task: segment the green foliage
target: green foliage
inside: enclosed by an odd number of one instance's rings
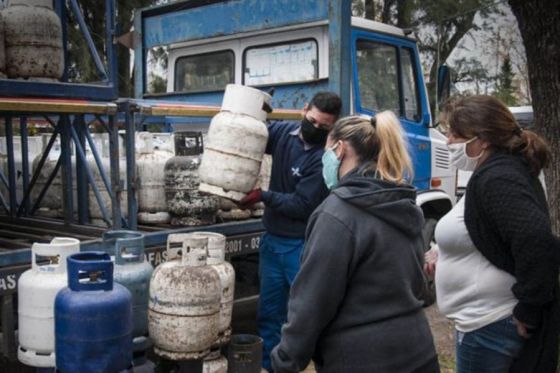
[[[152,93],[165,93],[167,88],[167,82],[166,78],[162,77],[162,76],[152,73],[150,74],[149,85],[149,92]]]
[[[101,78],[93,61],[92,56],[74,15],[69,11],[68,38],[69,80],[73,82],[99,82]],[[78,3],[84,19],[99,55],[102,56],[106,55],[105,36],[105,11],[104,2],[96,0],[80,0]],[[133,21],[133,13],[135,9],[157,4],[158,0],[117,0],[117,24],[121,34],[129,31]],[[130,52],[125,46],[118,45],[118,54],[119,94],[123,96],[130,96],[132,91],[130,75]],[[102,63],[107,64],[106,59]]]
[[[516,88],[513,82],[514,75],[509,55],[506,55],[500,69],[500,71],[497,77],[496,89],[493,93],[493,95],[503,101],[506,105],[511,106],[515,106],[518,104],[515,95]]]
[[[474,91],[465,91],[464,94],[483,94],[487,93],[483,89],[492,79],[489,74],[488,70],[483,66],[479,59],[472,57],[468,58],[464,57],[457,60],[453,67],[453,84],[462,83],[470,83],[474,87]]]

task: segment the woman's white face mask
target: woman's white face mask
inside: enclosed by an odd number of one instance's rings
[[[457,168],[464,171],[472,171],[476,168],[478,161],[484,154],[484,150],[481,151],[479,155],[475,157],[471,157],[467,155],[466,148],[467,145],[477,139],[476,136],[472,138],[465,142],[448,144],[448,148],[450,152],[452,164]]]

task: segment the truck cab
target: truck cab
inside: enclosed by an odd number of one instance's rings
[[[406,133],[414,166],[414,184],[418,190],[418,203],[423,210],[427,221],[435,222],[451,208],[455,200],[455,171],[451,167],[445,136],[432,126],[432,118],[416,41],[399,28],[352,16],[344,10],[348,0],[331,0],[319,3],[312,1],[268,1],[266,9],[251,0],[231,2],[188,2],[180,2],[139,11],[136,16],[135,29],[140,31],[141,42],[136,50],[136,98],[182,101],[194,104],[221,105],[225,85],[232,83],[247,85],[267,91],[273,91],[273,108],[301,110],[317,91],[331,90],[340,94],[345,106],[345,114],[371,115],[384,110],[391,110],[397,114]],[[150,90],[150,78],[159,74],[166,78],[166,92],[157,93]],[[150,63],[154,54],[164,48],[167,58],[167,72]],[[183,118],[168,118],[174,129],[192,125],[196,120],[187,121]],[[432,235],[435,223],[426,227],[427,243]]]

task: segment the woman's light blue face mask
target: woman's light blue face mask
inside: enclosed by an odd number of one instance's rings
[[[334,151],[338,145],[338,143],[332,147],[326,150],[322,157],[322,162],[323,166],[322,173],[325,184],[330,191],[337,185],[338,181],[338,174],[341,161],[337,157]]]

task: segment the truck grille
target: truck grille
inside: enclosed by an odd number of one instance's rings
[[[435,147],[435,163],[436,167],[444,169],[450,169],[450,163],[448,150],[445,148],[439,147]]]

